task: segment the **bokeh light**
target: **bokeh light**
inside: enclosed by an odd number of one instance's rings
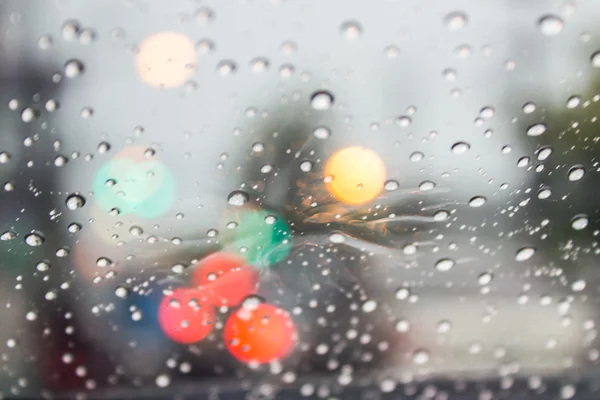
[[[114,158],[106,162],[97,172],[93,182],[93,189],[96,201],[105,212],[116,208],[121,214],[131,213],[143,218],[150,219],[160,216],[169,209],[175,200],[177,189],[174,177],[166,166],[162,162],[152,159],[143,159],[143,148],[130,148],[121,152]]]
[[[239,360],[246,363],[256,362],[262,364],[285,358],[293,349],[297,341],[297,329],[288,312],[268,303],[262,303],[248,307],[242,307],[229,317],[224,328],[224,337],[226,345],[231,354]]]
[[[239,305],[245,297],[249,295],[255,290],[258,280],[258,272],[243,259],[237,255],[220,252],[210,255],[199,262],[192,273],[192,279],[193,285],[201,287],[206,291],[220,304],[231,306]]]
[[[227,246],[226,250],[238,254],[242,257],[250,264],[260,268],[270,266],[284,260],[292,247],[292,237],[291,230],[286,221],[281,217],[275,213],[265,210],[245,209],[236,213],[233,219],[238,223],[233,236],[232,244]]]
[[[158,87],[171,88],[179,86],[186,82],[193,74],[196,61],[196,54],[193,42],[185,35],[175,32],[160,32],[144,39],[139,46],[139,51],[136,57],[136,66],[138,74],[143,81],[152,86]]]
[[[165,335],[174,341],[184,344],[191,344],[202,340],[208,336],[213,329],[215,323],[214,300],[203,290],[192,288],[179,288],[174,290],[172,294],[164,297],[161,302],[159,308],[158,317],[160,325]]]
[[[366,203],[377,197],[383,188],[386,177],[386,171],[385,166],[380,156],[375,152],[367,148],[357,146],[342,149],[332,155],[328,160],[325,167],[326,186],[328,191],[338,200],[345,203],[357,205]]]

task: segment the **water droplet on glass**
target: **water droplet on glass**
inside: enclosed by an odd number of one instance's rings
[[[36,264],[36,269],[41,272],[44,272],[49,270],[51,266],[50,262],[45,260],[41,261]]]
[[[537,196],[540,199],[547,199],[551,196],[552,192],[551,188],[547,187],[543,187],[538,191]]]
[[[337,243],[335,244],[343,243],[345,239],[344,235],[340,233],[335,232],[331,234],[330,233],[329,240],[333,243]]]
[[[487,120],[488,119],[492,118],[495,113],[495,109],[493,107],[487,106],[480,110],[479,116],[482,118]]]
[[[249,197],[248,193],[245,192],[240,190],[234,190],[229,194],[228,199],[228,203],[229,205],[238,206],[242,206],[245,204],[249,201]]]
[[[211,22],[215,19],[215,14],[213,10],[207,7],[202,7],[195,11],[194,17],[195,21],[201,25],[205,25]]]
[[[534,103],[530,102],[526,103],[525,103],[522,108],[523,113],[527,114],[531,114],[532,113],[536,110],[536,106]]]
[[[40,246],[45,242],[45,238],[44,236],[41,232],[37,231],[32,231],[32,232],[26,235],[24,240],[27,245],[34,247]]]
[[[412,153],[411,152],[409,159],[413,162],[418,162],[424,159],[424,153],[417,151]]]
[[[566,104],[567,108],[572,109],[578,107],[581,101],[581,98],[578,96],[572,96],[570,97],[569,97]]]
[[[354,21],[346,21],[341,25],[340,30],[341,33],[345,38],[350,39],[356,39],[360,37],[362,33],[362,28],[360,24],[358,22]]]
[[[64,72],[64,73],[67,78],[75,78],[79,76],[83,73],[84,69],[83,65],[80,61],[76,60],[70,60],[65,63]]]
[[[63,25],[61,31],[61,35],[64,41],[74,41],[77,36],[80,30],[80,24],[78,21],[72,20],[67,20]]]
[[[552,36],[556,35],[561,32],[564,26],[563,20],[557,16],[553,15],[548,15],[541,17],[538,21],[538,26],[542,34],[546,36]]]
[[[444,272],[449,270],[454,267],[455,263],[455,261],[449,258],[445,258],[438,260],[435,265],[436,270]]]
[[[451,82],[456,81],[457,77],[457,71],[451,68],[447,68],[442,71],[442,75],[445,80]]]
[[[553,149],[550,147],[544,147],[540,149],[539,149],[537,153],[537,158],[539,161],[543,161],[547,159],[552,153]]]
[[[418,350],[413,353],[413,362],[418,365],[422,365],[427,363],[429,360],[430,356],[428,351],[421,349],[422,350]]]
[[[53,40],[51,36],[47,35],[42,35],[38,41],[38,45],[40,49],[45,50],[46,50],[50,49],[53,45]]]
[[[489,272],[486,272],[479,275],[477,281],[478,279],[478,284],[484,286],[484,285],[488,285],[493,279],[493,274]]]
[[[464,45],[460,45],[455,48],[454,53],[457,58],[468,58],[472,53],[472,49],[469,45],[463,44]]]
[[[96,38],[96,34],[94,30],[90,28],[85,28],[79,32],[79,42],[83,45],[89,45],[94,42]]]
[[[412,121],[410,117],[406,116],[400,116],[396,118],[396,122],[400,127],[405,128],[411,125]]]
[[[68,209],[71,210],[75,210],[81,208],[85,205],[86,202],[84,197],[79,194],[73,194],[69,196],[68,196],[65,203]]]
[[[217,72],[222,76],[226,76],[231,75],[235,73],[237,69],[237,66],[235,62],[231,60],[221,60],[217,65]]]
[[[451,31],[456,31],[463,28],[468,22],[468,17],[464,12],[460,11],[455,11],[446,15],[444,19],[444,26]]]
[[[209,39],[201,39],[196,43],[195,48],[198,53],[202,55],[208,54],[214,50],[215,46],[213,41]]]
[[[410,329],[410,322],[404,319],[401,319],[396,322],[396,327],[395,325],[396,331],[403,333],[408,332]]]
[[[384,183],[384,187],[386,191],[394,191],[398,189],[399,187],[399,182],[395,180],[388,180]]]
[[[593,53],[590,59],[592,66],[596,68],[600,68],[600,51],[597,51]]]
[[[400,287],[395,293],[395,297],[400,300],[405,300],[409,297],[411,293],[409,288],[404,287]]]
[[[170,385],[171,380],[169,376],[165,374],[161,374],[163,375],[158,375],[156,378],[156,385],[161,388],[164,388]]]
[[[530,159],[528,156],[524,156],[520,158],[517,163],[517,167],[522,168],[527,166],[528,164],[529,166]]]
[[[465,142],[458,142],[454,144],[451,149],[452,153],[457,154],[463,154],[467,152],[470,148],[470,144],[469,144]]]
[[[527,129],[527,135],[530,136],[539,136],[545,133],[547,128],[545,124],[541,123],[536,124],[532,125]]]
[[[5,164],[9,162],[12,156],[11,155],[11,154],[5,151],[1,151],[3,152],[0,152],[0,164]]]
[[[581,179],[585,174],[585,168],[581,165],[578,165],[571,167],[568,172],[568,177],[569,181],[577,181]]]
[[[522,262],[528,260],[532,258],[536,251],[534,247],[523,247],[517,251],[515,258],[516,261]]]
[[[434,221],[438,221],[438,222],[447,220],[449,216],[450,215],[448,211],[444,210],[439,210],[435,212],[433,217],[434,219]]]
[[[439,321],[437,325],[437,331],[440,333],[446,333],[450,331],[452,327],[452,326],[451,322],[446,320],[441,320],[443,321]]]
[[[76,223],[70,223],[68,227],[68,231],[71,233],[75,233],[81,230],[82,226],[80,224]]]
[[[109,259],[105,257],[101,257],[97,259],[96,264],[99,267],[104,268],[110,266],[112,263],[113,262]]]
[[[377,308],[377,302],[374,300],[366,300],[362,305],[362,311],[366,313],[369,313],[373,311]]]
[[[312,162],[307,160],[302,162],[301,161],[300,168],[302,172],[310,172],[312,169]]]
[[[40,114],[39,110],[36,109],[32,107],[27,107],[22,111],[21,116],[22,121],[26,123],[29,123],[38,118]]]
[[[318,127],[313,130],[313,136],[317,138],[317,139],[321,139],[323,140],[329,138],[331,134],[331,132],[329,128],[321,126],[322,127]]]
[[[389,59],[393,59],[397,57],[398,57],[400,50],[397,46],[393,45],[389,45],[385,47],[383,51],[384,55]]]
[[[98,152],[101,154],[105,153],[109,151],[111,147],[109,143],[105,142],[102,142],[98,144]]]
[[[585,229],[588,225],[589,223],[589,219],[587,215],[581,214],[574,217],[571,222],[571,225],[574,230],[581,230]]]
[[[129,232],[132,236],[136,236],[137,237],[142,235],[143,233],[143,229],[140,227],[135,225],[130,227]]]
[[[419,184],[419,189],[422,191],[427,191],[432,190],[436,186],[434,182],[430,181],[424,181]]]
[[[252,60],[251,60],[249,65],[251,70],[256,73],[259,73],[264,72],[269,69],[270,64],[268,60],[263,57],[259,57]]]
[[[408,244],[403,247],[403,253],[406,255],[412,255],[416,254],[417,251],[417,247],[413,244]]]
[[[487,200],[485,197],[481,196],[474,196],[476,197],[472,197],[469,201],[469,206],[476,208],[483,206],[485,204]]]
[[[5,241],[14,240],[12,239],[16,238],[16,233],[12,231],[6,231],[0,235],[0,240]]]
[[[314,109],[319,110],[327,110],[331,108],[334,102],[334,98],[332,94],[326,91],[318,91],[313,93],[310,100],[311,105]]]

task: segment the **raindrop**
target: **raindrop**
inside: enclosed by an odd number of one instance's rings
[[[57,156],[54,160],[54,165],[58,167],[61,167],[68,163],[68,158],[64,156],[60,155],[61,156]]]
[[[0,152],[0,164],[5,164],[9,162],[12,156],[11,155],[11,154],[5,151],[1,151],[3,152]]]
[[[358,22],[354,21],[346,21],[341,25],[340,30],[341,34],[348,39],[355,39],[359,38],[362,34],[362,28],[360,24]]]
[[[343,243],[345,239],[344,235],[340,233],[336,232],[330,234],[329,239],[331,242],[336,244]]]
[[[213,10],[207,7],[201,7],[196,11],[194,16],[197,23],[203,25],[207,24],[211,22],[215,19],[215,14]]]
[[[552,192],[551,188],[547,187],[543,187],[538,191],[537,196],[540,199],[547,199],[551,196]]]
[[[231,60],[221,60],[217,65],[217,72],[222,76],[226,76],[231,75],[235,73],[237,69],[237,66],[235,62]]]
[[[494,108],[490,106],[486,106],[480,110],[479,116],[482,118],[487,120],[488,119],[492,118],[495,113],[495,109]]]
[[[399,319],[401,320],[398,320],[395,327],[396,329],[396,331],[403,333],[408,332],[410,329],[410,322],[404,319]]]
[[[452,327],[452,326],[451,322],[446,320],[441,320],[443,321],[439,321],[437,325],[437,329],[439,333],[446,333],[450,331]]]
[[[113,262],[109,259],[105,257],[99,257],[96,262],[96,266],[103,268],[110,266],[112,263]]]
[[[79,40],[82,45],[88,45],[94,42],[96,38],[96,34],[94,30],[90,28],[84,28],[79,34]]]
[[[582,230],[586,228],[588,226],[589,222],[589,218],[585,214],[581,214],[574,217],[571,222],[571,227],[575,230]]]
[[[593,53],[590,59],[593,67],[598,68],[600,68],[600,51],[597,51]]]
[[[27,107],[22,111],[21,116],[22,121],[26,123],[29,123],[38,118],[40,114],[39,110],[36,109],[31,107]]]
[[[240,190],[234,190],[229,194],[228,199],[228,203],[229,205],[238,206],[242,206],[245,204],[249,201],[249,197],[248,193],[245,192]]]
[[[422,191],[427,191],[431,190],[436,186],[434,182],[430,181],[424,181],[419,184],[419,189]]]
[[[437,261],[435,266],[436,270],[444,272],[448,271],[454,267],[455,263],[455,261],[449,258],[444,258]]]
[[[264,150],[264,146],[262,143],[258,142],[252,145],[252,152],[257,153],[262,153]]]
[[[273,215],[266,215],[264,219],[266,224],[268,225],[272,225],[276,223],[277,221],[277,217]]]
[[[404,287],[400,287],[395,293],[395,297],[400,300],[405,300],[409,297],[411,293],[409,288]]]
[[[405,128],[411,125],[412,121],[410,117],[406,116],[400,116],[396,118],[396,122],[400,127]]]
[[[442,71],[442,75],[445,80],[451,82],[456,81],[457,77],[457,71],[451,68],[447,68]]]
[[[486,273],[483,273],[478,276],[478,284],[484,286],[484,285],[488,285],[493,279],[493,274],[489,272],[484,272]]]
[[[388,180],[384,183],[384,187],[386,191],[394,191],[398,189],[399,187],[399,182],[395,180]]]
[[[53,45],[53,40],[51,36],[47,35],[42,35],[38,41],[38,45],[40,49],[45,50],[46,50],[50,49]]]
[[[319,110],[327,110],[331,108],[334,102],[334,98],[332,94],[326,91],[318,91],[313,93],[310,100],[311,105],[314,109]]]
[[[214,50],[215,46],[213,41],[209,39],[201,39],[196,43],[195,48],[198,53],[202,55],[208,54]]]
[[[545,133],[546,132],[547,126],[546,125],[542,123],[538,123],[538,124],[531,125],[527,130],[527,135],[530,136],[539,136]]]
[[[294,74],[295,70],[294,66],[290,64],[282,64],[279,70],[280,76],[284,78],[288,78],[292,76]]]
[[[454,53],[457,58],[465,58],[469,57],[472,53],[472,49],[469,45],[463,44],[464,45],[460,45],[454,49]]]
[[[323,140],[329,138],[331,134],[331,132],[329,128],[321,126],[322,127],[318,127],[313,130],[313,136],[317,138],[317,139],[321,139]]]
[[[413,162],[418,162],[424,159],[424,153],[417,151],[412,153],[411,152],[409,159]]]
[[[470,144],[469,144],[465,142],[458,142],[454,144],[451,149],[452,153],[457,154],[463,154],[467,152],[470,148]]]
[[[438,221],[438,222],[447,220],[449,217],[449,212],[445,210],[439,210],[435,212],[433,217],[434,219],[434,221]]]
[[[81,208],[85,205],[86,202],[84,197],[79,194],[76,193],[71,195],[67,197],[65,204],[69,210],[75,210]]]
[[[45,237],[44,236],[41,232],[37,231],[32,231],[32,232],[26,235],[24,240],[26,244],[33,247],[37,247],[42,245],[45,241]]]
[[[262,174],[266,174],[271,172],[273,168],[271,165],[267,164],[266,164],[261,167],[260,171]]]
[[[576,165],[572,167],[571,167],[568,172],[568,177],[569,181],[577,181],[581,179],[585,174],[585,168],[581,165]]]
[[[45,260],[38,262],[36,265],[36,269],[41,272],[44,272],[49,270],[51,266],[50,262],[46,260]]]
[[[69,224],[68,228],[67,228],[70,233],[75,233],[81,230],[82,226],[80,224],[76,223],[73,223]]]
[[[66,77],[69,78],[74,78],[79,76],[83,73],[84,69],[83,65],[80,61],[76,60],[70,60],[65,63],[64,72]]]
[[[258,73],[264,72],[269,69],[270,64],[269,62],[266,58],[262,57],[258,57],[250,61],[250,68],[253,72]]]
[[[530,157],[526,156],[524,156],[520,158],[517,163],[517,167],[522,168],[527,166],[530,162]]]
[[[522,262],[528,260],[532,258],[536,251],[534,247],[523,247],[517,251],[515,258],[516,261]]]
[[[418,365],[422,365],[427,363],[429,360],[430,356],[428,351],[421,349],[416,351],[413,354],[413,362]]]
[[[468,22],[468,16],[463,12],[459,11],[455,11],[446,15],[444,19],[444,25],[451,31],[456,31],[463,28]]]
[[[216,237],[218,234],[219,233],[218,230],[214,229],[209,229],[207,232],[207,237],[212,238]]]
[[[362,311],[366,313],[369,313],[373,311],[377,308],[377,302],[374,300],[366,300],[362,305]]]
[[[14,240],[12,239],[16,238],[16,233],[12,231],[6,231],[1,235],[0,236],[0,240],[5,241]]]
[[[98,152],[102,154],[107,152],[109,151],[111,147],[109,143],[105,142],[102,142],[98,144]]]
[[[572,109],[578,107],[581,101],[581,98],[578,96],[570,96],[566,104],[567,108]]]
[[[546,36],[554,36],[561,32],[564,26],[563,20],[557,16],[553,15],[547,15],[542,17],[538,21],[538,26],[542,34]]]
[[[543,161],[547,159],[552,153],[553,149],[550,147],[544,147],[540,149],[539,149],[537,153],[537,158],[539,161]]]
[[[129,232],[132,236],[136,236],[137,237],[142,235],[143,234],[143,230],[141,227],[134,225],[130,227]]]
[[[385,56],[389,59],[393,59],[397,57],[398,57],[400,50],[397,46],[393,45],[389,45],[385,47],[383,51]]]
[[[312,169],[312,162],[307,160],[300,163],[300,170],[303,172],[310,172]]]
[[[61,35],[64,41],[74,41],[77,36],[80,30],[80,24],[78,21],[72,20],[67,20],[63,25],[61,31]]]
[[[474,196],[476,197],[472,197],[469,201],[469,206],[476,208],[483,206],[485,204],[487,200],[485,197],[481,196]]]
[[[169,376],[164,374],[163,374],[156,377],[156,385],[161,388],[164,388],[170,385],[171,380]]]
[[[531,114],[532,113],[536,110],[536,106],[535,103],[531,102],[527,102],[529,103],[525,103],[522,108],[523,113],[527,114]]]

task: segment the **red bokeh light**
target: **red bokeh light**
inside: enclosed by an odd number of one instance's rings
[[[224,327],[224,337],[226,345],[231,354],[241,361],[248,363],[252,362],[267,363],[286,357],[293,349],[297,341],[297,329],[288,312],[270,304],[262,303],[253,308],[242,307],[230,316]]]
[[[198,263],[192,274],[192,281],[194,286],[200,286],[214,297],[217,305],[225,304],[229,306],[239,305],[243,299],[254,292],[258,279],[258,271],[253,267],[247,264],[241,257],[227,253],[219,252],[211,255],[205,258]]]
[[[178,288],[170,295],[168,295],[163,298],[159,307],[159,313],[158,317],[160,326],[165,334],[174,341],[185,344],[190,344],[200,341],[209,335],[213,329],[215,321],[214,303],[214,299],[208,295],[205,291],[194,288]]]

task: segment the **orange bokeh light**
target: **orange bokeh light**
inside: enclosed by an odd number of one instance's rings
[[[245,297],[251,294],[255,290],[258,279],[258,272],[251,266],[246,263],[241,257],[231,254],[220,252],[212,254],[200,261],[192,273],[192,281],[195,286],[200,286],[212,296],[218,302],[215,304],[224,304],[230,306],[239,305]]]
[[[139,46],[139,51],[136,57],[136,66],[138,74],[143,81],[151,86],[169,88],[176,87],[181,85],[190,78],[194,71],[194,67],[196,63],[196,54],[192,40],[182,34],[168,31],[158,33],[145,38]]]
[[[271,304],[263,303],[253,308],[242,307],[229,317],[224,328],[224,337],[226,345],[231,354],[241,361],[247,363],[256,362],[260,364],[268,363],[286,357],[293,349],[297,341],[297,329],[288,312]]]
[[[325,168],[326,184],[327,190],[337,199],[342,202],[355,205],[367,203],[377,197],[382,189],[386,178],[386,171],[385,166],[381,158],[376,152],[364,147],[355,146],[342,149],[332,155],[327,162]]]
[[[165,335],[174,341],[184,344],[191,344],[202,340],[210,334],[213,329],[215,321],[215,314],[213,306],[214,300],[204,290],[185,288],[179,288],[174,290],[172,294],[164,297],[161,302],[159,308],[158,317],[159,323]]]

